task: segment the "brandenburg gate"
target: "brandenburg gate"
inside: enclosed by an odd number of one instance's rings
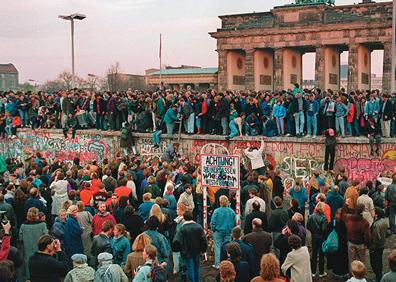
[[[268,12],[220,16],[222,26],[215,32],[209,34],[217,40],[218,64],[218,80],[219,90],[265,90],[272,91],[292,88],[293,83],[302,84],[302,54],[309,52],[315,52],[315,86],[322,89],[331,89],[336,90],[340,88],[340,53],[348,50],[348,91],[359,89],[364,90],[370,89],[371,69],[371,51],[380,49],[384,50],[383,67],[383,91],[389,91],[391,82],[392,2],[375,3],[370,1],[353,5],[334,6],[333,1],[319,0],[296,0],[294,4],[276,7]]]

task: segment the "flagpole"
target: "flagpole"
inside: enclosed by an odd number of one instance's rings
[[[162,89],[162,35],[160,32],[160,48],[159,52],[160,66],[159,65],[160,69],[160,84],[159,86],[161,91]]]

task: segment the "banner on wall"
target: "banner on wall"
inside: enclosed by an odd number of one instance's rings
[[[238,190],[240,181],[240,156],[234,155],[224,155],[206,154],[202,154],[201,157],[202,186],[208,186]]]

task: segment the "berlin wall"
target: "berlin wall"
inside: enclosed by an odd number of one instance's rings
[[[16,139],[6,139],[0,140],[0,155],[5,158],[18,156],[25,158],[37,152],[41,152],[45,158],[67,160],[72,160],[77,156],[83,164],[96,159],[100,164],[105,158],[111,158],[123,153],[119,145],[119,132],[102,132],[93,130],[79,131],[75,140],[65,140],[60,130],[50,130],[34,132],[30,130],[21,130]],[[279,169],[285,178],[309,178],[315,169],[323,168],[324,150],[323,138],[312,139],[280,138],[265,138],[265,144],[264,153],[266,161]],[[351,138],[339,139],[336,149],[335,171],[342,167],[346,167],[350,179],[360,179],[364,181],[376,179],[379,174],[396,169],[396,139],[383,139],[379,157],[371,157],[367,138]],[[260,147],[260,137],[251,137],[237,138],[229,142],[220,137],[196,135],[183,135],[180,141],[182,154],[188,155],[193,162],[199,163],[200,152],[211,153],[218,153],[240,155],[242,163],[247,163],[247,159],[243,155],[243,151],[250,145]],[[136,149],[143,159],[155,157],[160,157],[172,139],[162,138],[159,148],[154,147],[149,134],[134,134]]]

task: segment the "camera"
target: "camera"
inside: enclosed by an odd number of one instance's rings
[[[5,216],[6,212],[7,211],[0,211],[0,220],[3,225],[6,225],[9,221],[6,215]]]

